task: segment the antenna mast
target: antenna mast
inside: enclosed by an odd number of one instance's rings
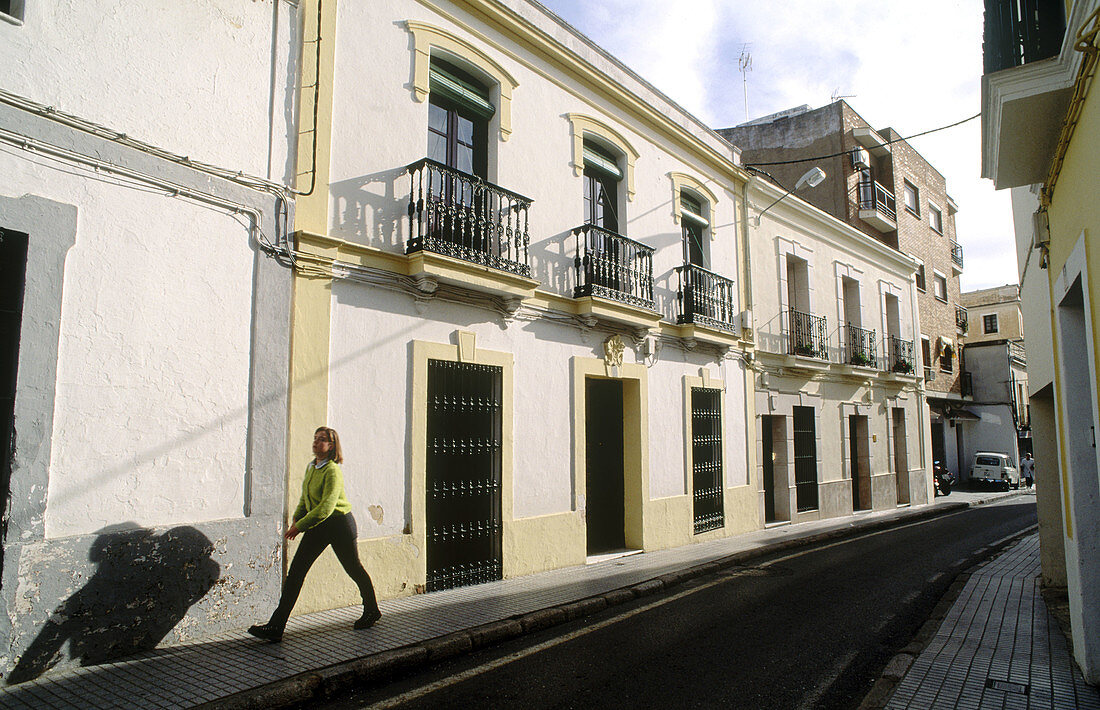
[[[749,119],[747,92],[747,73],[752,69],[752,58],[749,50],[751,43],[744,43],[739,59],[739,70],[742,74],[743,82],[745,117],[746,123]]]

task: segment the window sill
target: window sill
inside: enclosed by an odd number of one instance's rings
[[[9,15],[0,12],[0,21],[3,21],[19,27],[23,26],[24,23],[22,19]]]
[[[921,216],[919,212],[914,210],[907,206],[904,207],[905,211],[914,216],[918,218],[922,217]]]
[[[948,303],[948,299],[945,297],[935,296],[935,299],[943,303]]]

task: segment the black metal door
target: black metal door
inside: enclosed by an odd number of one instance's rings
[[[621,381],[589,378],[586,382],[586,518],[587,552],[592,554],[625,548],[625,523],[623,445],[623,389]]]
[[[722,528],[724,523],[722,480],[721,389],[691,388],[693,476],[693,513],[695,534]]]
[[[23,307],[28,243],[28,238],[26,234],[0,229],[0,511],[5,513],[0,522],[0,542],[6,538],[8,501],[15,443],[14,410],[22,311]],[[0,572],[3,567],[3,545],[0,544]]]
[[[498,367],[433,360],[429,360],[426,481],[427,505],[427,590],[432,591],[496,580],[502,578],[501,465],[502,368]]]
[[[765,510],[765,522],[773,522],[777,520],[775,509],[774,455],[773,426],[773,417],[765,414],[761,419],[762,459],[762,468]]]
[[[796,504],[799,512],[818,509],[818,493],[816,447],[815,414],[813,407],[793,407],[793,422],[796,494]]]

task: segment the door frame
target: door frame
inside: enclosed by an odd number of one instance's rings
[[[648,370],[641,364],[627,364],[611,367],[602,359],[573,356],[572,360],[573,412],[573,484],[572,509],[577,512],[585,510],[586,472],[586,378],[617,378],[623,383],[624,531],[625,544],[628,549],[646,549],[644,511],[649,489],[648,416]]]

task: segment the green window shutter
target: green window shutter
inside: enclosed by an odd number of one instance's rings
[[[588,144],[583,145],[583,158],[585,166],[601,171],[613,177],[617,180],[622,180],[623,174],[615,162],[607,157],[591,148]]]
[[[432,63],[429,74],[429,82],[430,92],[441,95],[464,106],[486,118],[492,117],[495,112],[495,108],[488,98],[488,94],[485,90],[457,77],[436,65]]]
[[[702,208],[701,204],[684,193],[681,193],[681,217],[689,222],[704,228],[709,226],[708,220],[702,216]]]

